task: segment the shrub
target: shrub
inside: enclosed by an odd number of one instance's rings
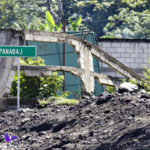
[[[60,77],[57,72],[53,72],[51,76],[47,77],[29,77],[25,76],[24,72],[22,70],[20,73],[20,96],[23,98],[36,98],[34,97],[43,98],[47,98],[50,96],[56,96],[62,86],[62,81],[63,83],[64,77],[61,75]],[[24,59],[26,60],[21,59],[21,65],[28,65],[41,66],[45,66],[43,58],[37,57],[37,59],[30,58]],[[14,80],[12,84],[11,93],[12,96],[16,96],[17,94],[17,79],[18,81],[17,75],[17,71],[14,77]]]
[[[128,79],[121,79],[121,83],[129,82],[129,83],[137,85],[137,79],[136,78],[132,78],[130,79],[126,80]]]
[[[106,86],[106,91],[112,94],[115,92],[115,87],[111,86]]]
[[[137,80],[134,78],[130,79],[129,78],[129,83],[137,85]]]
[[[143,74],[145,78],[145,79],[144,78],[141,82],[144,88],[149,95],[150,93],[150,67],[149,69],[146,65],[145,70],[144,72],[143,70]],[[148,61],[148,64],[150,64],[150,58]],[[144,80],[146,79],[146,81]]]

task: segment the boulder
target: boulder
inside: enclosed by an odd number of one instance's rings
[[[125,83],[120,84],[118,91],[119,93],[130,92],[134,92],[138,91],[138,86],[134,84],[132,84],[128,82],[123,82]]]

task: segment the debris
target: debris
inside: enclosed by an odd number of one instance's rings
[[[26,123],[26,122],[30,121],[30,118],[26,118],[22,120],[21,123],[22,124]]]
[[[72,106],[57,106],[54,104],[48,105],[44,108],[39,109],[37,108],[32,108],[31,111],[27,111],[24,113],[17,113],[16,110],[11,110],[4,112],[0,113],[0,137],[3,137],[7,133],[10,135],[16,136],[18,140],[12,140],[8,145],[4,138],[0,138],[0,149],[2,144],[6,149],[13,149],[15,144],[17,150],[18,149],[24,150],[29,149],[67,149],[78,150],[82,149],[89,150],[115,150],[140,149],[149,150],[150,144],[150,124],[149,126],[150,118],[150,110],[149,112],[150,104],[150,98],[148,94],[140,93],[138,97],[137,92],[130,92],[118,93],[110,94],[105,92],[96,97],[92,97],[86,98],[81,100],[79,104]]]
[[[128,82],[123,82],[125,83],[120,84],[119,89],[119,93],[128,92],[134,92],[138,90],[138,86],[134,84],[132,84]]]

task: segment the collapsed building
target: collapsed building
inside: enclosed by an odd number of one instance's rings
[[[23,70],[27,76],[50,76],[52,71],[63,71],[68,72],[75,76],[78,76],[81,80],[83,89],[85,94],[91,94],[94,90],[94,78],[96,78],[99,84],[104,85],[111,86],[115,86],[115,83],[108,76],[116,78],[116,72],[128,79],[135,78],[140,81],[142,77],[136,72],[139,66],[138,65],[134,68],[129,67],[132,63],[136,64],[141,64],[145,62],[149,56],[148,48],[149,50],[150,46],[147,40],[140,43],[136,40],[131,42],[129,41],[120,41],[120,43],[117,41],[103,40],[99,40],[98,46],[86,40],[69,34],[56,32],[34,31],[25,30],[25,31],[9,29],[0,29],[0,45],[27,45],[26,41],[31,42],[59,43],[67,43],[73,47],[74,52],[78,54],[78,58],[79,68],[67,66],[21,66],[21,70]],[[16,69],[17,63],[16,58],[2,57],[0,59],[0,75],[1,79],[0,86],[0,110],[5,109],[6,103],[6,98],[9,94],[14,74]],[[100,63],[102,67],[102,73],[98,73],[94,72],[93,57],[95,57]],[[114,74],[109,74],[112,72]],[[141,57],[145,57],[144,59]]]

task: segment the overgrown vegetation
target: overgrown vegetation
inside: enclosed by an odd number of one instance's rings
[[[59,105],[75,105],[79,103],[79,101],[75,99],[69,99],[62,97],[58,97],[56,100],[56,104]]]
[[[111,86],[106,86],[106,91],[112,94],[115,92],[115,87]]]
[[[56,25],[60,28],[61,23],[63,19],[67,19],[67,24],[71,24],[72,27],[67,28],[70,29],[74,27],[76,31],[76,28],[74,25],[76,19],[81,20],[79,17],[83,18],[82,19],[82,23],[88,28],[97,33],[98,37],[125,38],[150,38],[150,30],[149,26],[150,22],[149,17],[150,19],[150,6],[148,0],[112,0],[114,1],[106,0],[65,0],[66,1],[58,0],[33,0],[35,1],[27,0],[0,0],[0,28],[12,28],[16,23],[22,28],[28,28],[37,30],[37,25],[36,27],[37,20],[41,22],[45,25],[44,15],[46,11],[50,12],[54,20]],[[57,30],[54,26],[55,30]]]
[[[39,21],[37,23],[37,29],[43,31],[41,30],[46,31],[51,31],[49,32],[56,31],[62,31],[62,26],[63,26],[62,22],[60,22],[57,24],[56,25],[55,21],[52,16],[50,12],[48,11],[46,11],[46,15],[45,20],[43,23]],[[67,28],[67,31],[78,31],[80,26],[81,26],[82,22],[82,17],[80,16],[78,17],[77,15],[75,19],[73,18],[69,18],[67,22],[68,22],[67,26],[66,30]]]
[[[129,82],[132,84],[138,85],[137,84],[137,79],[133,78],[128,80],[130,81]]]
[[[51,102],[55,100],[55,97],[54,96],[44,99],[38,99],[37,101],[40,106],[44,107],[51,103]]]
[[[64,78],[63,75],[58,75],[58,73],[57,72],[53,72],[51,76],[47,77],[29,77],[25,76],[24,72],[22,70],[20,73],[20,96],[23,98],[47,98],[51,96],[56,96],[60,89],[61,89]],[[21,65],[26,65],[41,66],[45,66],[43,58],[37,57],[37,59],[30,58],[24,59],[26,60],[21,59]],[[17,72],[14,77],[14,80],[12,84],[11,93],[12,96],[16,96],[17,94],[17,82],[18,78],[17,77]]]
[[[132,78],[130,79],[126,80],[128,79],[121,79],[121,83],[128,82],[132,84],[138,85],[137,84],[137,79],[136,78]]]
[[[53,102],[55,103],[53,104],[60,105],[75,105],[79,103],[79,101],[75,99],[69,99],[67,98],[71,93],[68,91],[65,92],[61,94],[63,95],[58,96],[54,96],[44,99],[38,99],[38,104],[43,107],[47,106],[47,105],[52,103]]]
[[[145,68],[145,71],[143,71],[143,74],[146,80],[147,81],[143,80],[141,82],[142,84],[147,93],[150,94],[150,69],[147,65]],[[150,64],[150,58],[148,61],[148,64]]]

